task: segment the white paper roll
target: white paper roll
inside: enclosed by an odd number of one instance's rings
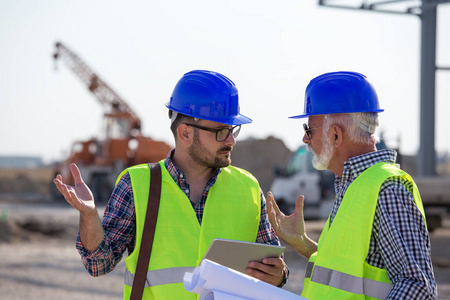
[[[184,283],[186,290],[201,295],[200,299],[209,300],[271,300],[275,299],[294,300],[307,299],[300,296],[269,284],[247,275],[218,264],[209,260],[203,260],[200,266],[195,269],[193,273],[186,272],[184,278]]]

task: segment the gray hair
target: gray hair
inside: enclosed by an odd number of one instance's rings
[[[334,124],[339,125],[346,129],[348,133],[349,139],[353,142],[357,143],[370,144],[374,142],[376,143],[380,141],[379,137],[374,134],[377,126],[379,126],[378,113],[374,112],[360,112],[358,113],[353,113],[337,114],[325,115],[324,126],[324,133],[328,132],[329,128]]]

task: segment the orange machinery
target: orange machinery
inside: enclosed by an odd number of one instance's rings
[[[68,166],[73,162],[78,165],[85,181],[91,189],[96,200],[101,203],[108,200],[117,177],[126,167],[142,163],[156,162],[164,158],[172,147],[161,141],[156,141],[141,134],[141,120],[124,100],[116,93],[102,80],[75,54],[58,41],[54,55],[55,60],[62,59],[87,86],[104,108],[103,121],[103,130],[100,138],[93,138],[86,141],[77,141],[72,146],[70,156],[57,167],[56,173],[60,173],[66,182],[70,177],[69,184],[74,184]],[[60,194],[55,191],[54,196]]]

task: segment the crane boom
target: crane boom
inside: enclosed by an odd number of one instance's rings
[[[55,45],[56,49],[54,55],[53,54],[55,61],[60,58],[64,60],[69,67],[87,86],[90,92],[92,92],[106,110],[105,113],[111,116],[125,116],[130,119],[134,125],[133,129],[138,130],[140,135],[141,123],[139,118],[136,114],[120,96],[91,70],[83,60],[61,43],[57,42]]]
[[[157,141],[141,133],[141,125],[140,120],[127,103],[104,82],[74,53],[58,42],[53,56],[55,60],[62,59],[69,67],[84,83],[95,96],[104,108],[103,115],[103,127],[100,135],[86,140],[75,141],[72,145],[70,154],[64,161],[55,167],[55,174],[60,174],[73,185],[74,181],[70,171],[70,165],[75,162],[79,168],[85,182],[90,187],[95,199],[101,203],[106,203],[110,196],[116,180],[121,171],[133,165],[148,163],[154,163],[164,159],[172,148],[171,146],[162,141]],[[51,192],[59,200],[60,193],[56,189]]]

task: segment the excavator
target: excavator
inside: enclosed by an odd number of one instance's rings
[[[89,68],[87,64],[61,42],[56,42],[53,57],[56,63],[59,59],[64,61],[67,65],[83,82],[103,107],[103,128],[100,137],[82,141],[74,141],[69,157],[56,167],[55,174],[61,174],[66,182],[73,185],[73,180],[69,168],[70,163],[77,163],[84,180],[91,190],[97,203],[105,203],[109,198],[116,179],[122,170],[130,166],[143,163],[153,163],[165,158],[172,146],[161,141],[157,141],[143,135],[141,129],[141,120],[125,101],[95,73]],[[53,188],[52,193],[55,199],[61,199],[58,191]]]

